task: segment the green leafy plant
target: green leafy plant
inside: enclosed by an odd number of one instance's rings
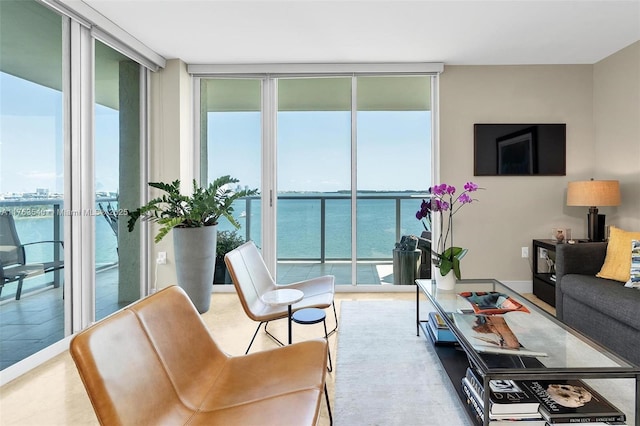
[[[216,257],[221,259],[227,253],[242,245],[246,241],[235,231],[230,231],[218,231],[217,234]]]
[[[156,182],[150,182],[149,186],[162,190],[166,193],[152,200],[134,211],[129,213],[128,230],[132,232],[138,219],[151,221],[159,224],[160,228],[155,238],[157,244],[173,227],[188,228],[216,225],[221,217],[225,217],[236,229],[241,226],[232,215],[234,209],[232,205],[235,200],[245,197],[255,195],[258,191],[257,189],[236,191],[229,186],[240,181],[227,175],[216,179],[206,187],[200,187],[194,179],[193,184],[193,190],[192,195],[184,195],[180,193],[180,181],[176,180],[170,183]]]

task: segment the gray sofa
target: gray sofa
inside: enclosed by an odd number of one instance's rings
[[[622,282],[595,277],[600,270],[605,260],[607,242],[595,243],[558,244],[556,252],[556,316],[563,322],[595,340],[636,365],[640,365],[640,291],[636,289],[626,288]]]

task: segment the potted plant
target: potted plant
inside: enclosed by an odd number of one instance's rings
[[[473,199],[469,194],[483,188],[472,182],[467,182],[464,186],[464,191],[456,196],[456,187],[446,184],[435,185],[427,190],[431,197],[429,201],[423,200],[420,209],[416,214],[416,219],[421,220],[426,231],[432,232],[432,213],[439,215],[439,229],[437,233],[437,243],[435,247],[431,245],[432,265],[436,268],[435,278],[439,288],[452,289],[456,278],[461,279],[460,261],[466,254],[469,249],[454,246],[453,237],[453,218],[460,208],[465,205],[477,200]]]
[[[156,244],[173,229],[175,259],[178,284],[183,287],[200,313],[206,312],[209,308],[215,264],[217,225],[220,218],[225,217],[234,227],[239,228],[239,224],[233,216],[233,202],[238,199],[256,194],[258,189],[234,191],[230,186],[240,181],[227,175],[216,179],[206,187],[201,187],[193,180],[193,191],[191,195],[180,194],[180,181],[176,180],[170,183],[150,182],[149,186],[165,192],[129,214],[128,226],[129,232],[133,230],[138,219],[148,220],[161,225],[155,238]]]
[[[213,284],[228,284],[232,282],[227,271],[226,265],[224,262],[224,256],[229,252],[242,245],[245,241],[235,230],[231,231],[217,231],[216,260],[214,278]]]

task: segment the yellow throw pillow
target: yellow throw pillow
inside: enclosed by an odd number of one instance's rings
[[[601,278],[605,278],[627,283],[630,277],[631,257],[631,242],[635,239],[640,239],[640,232],[628,232],[612,226],[610,229],[610,236],[607,247],[605,261],[600,271],[596,276]]]

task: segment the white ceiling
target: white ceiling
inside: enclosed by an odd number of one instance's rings
[[[640,39],[640,0],[534,0],[471,1],[455,0],[437,1],[427,0],[397,1],[383,0],[329,1],[299,0],[278,1],[264,0],[83,0],[89,5],[166,59],[179,58],[189,64],[303,63],[432,62],[479,65],[494,64],[592,64]]]

